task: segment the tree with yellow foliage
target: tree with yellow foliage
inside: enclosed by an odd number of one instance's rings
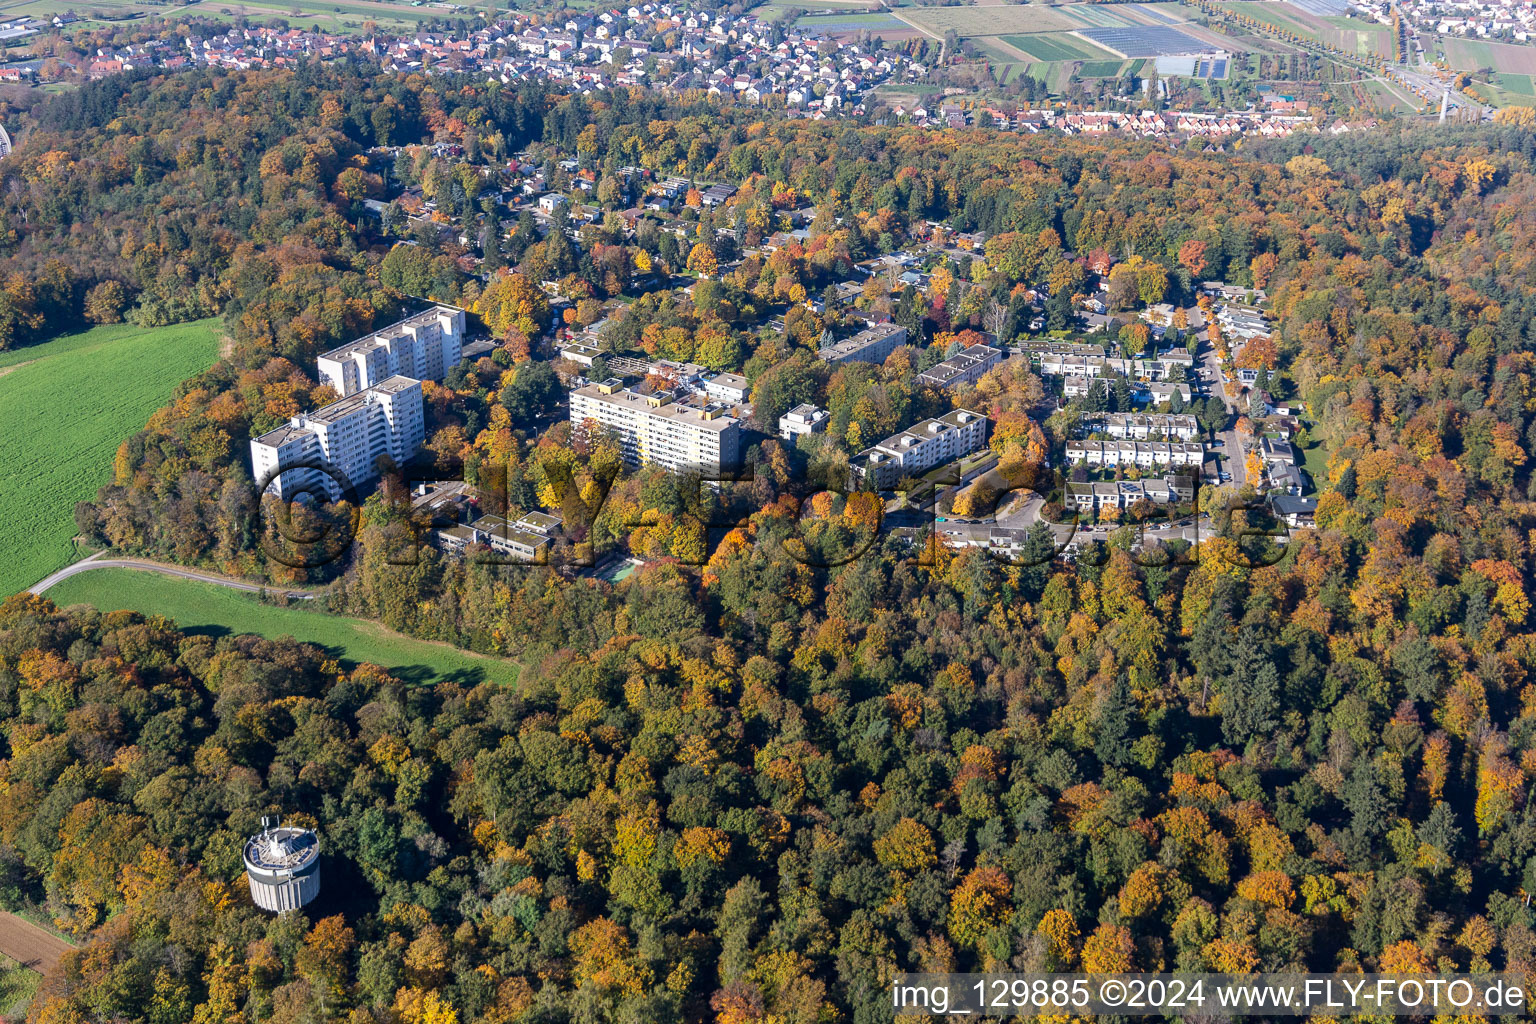
[[[698,242],[691,249],[686,261],[686,266],[688,270],[697,274],[702,277],[709,277],[718,272],[718,263],[713,250],[702,242]]]
[[[1134,970],[1134,943],[1130,930],[1122,926],[1103,923],[1084,941],[1081,955],[1082,967],[1085,972],[1108,974],[1128,972]]]
[[[874,852],[879,862],[887,867],[904,871],[921,871],[932,867],[937,861],[933,837],[927,827],[911,818],[903,818],[874,842]]]
[[[948,923],[949,934],[959,945],[980,949],[989,932],[1003,926],[1012,910],[1012,885],[1003,869],[996,867],[981,867],[970,872],[952,895]]]

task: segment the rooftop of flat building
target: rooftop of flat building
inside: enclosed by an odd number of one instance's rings
[[[918,375],[919,379],[926,377],[944,382],[978,364],[1002,356],[1002,350],[984,345],[976,345],[967,348],[937,364]]]
[[[986,419],[980,414],[969,410],[957,409],[938,417],[922,421],[881,441],[874,448],[889,451],[901,451],[918,443],[946,435],[952,431]]]
[[[421,381],[398,374],[390,377],[370,388],[365,389],[331,403],[308,414],[307,420],[330,424],[337,421],[372,403],[377,396],[398,394],[415,387],[419,388]]]
[[[452,307],[438,305],[395,322],[336,348],[323,353],[317,358],[338,360],[348,358],[354,354],[380,345],[385,341],[403,337],[408,333],[407,328],[425,326],[437,323],[439,316],[444,313],[452,315],[463,312]]]
[[[571,392],[573,397],[584,397],[606,404],[644,412],[650,416],[683,422],[705,429],[722,432],[738,424],[737,418],[729,414],[728,406],[692,395],[679,399],[666,392],[648,394],[630,389],[616,389],[618,381],[610,379],[602,384],[591,384]]]
[[[281,425],[263,434],[253,438],[253,442],[259,444],[274,448],[279,448],[313,432],[306,427],[296,425],[291,422]]]

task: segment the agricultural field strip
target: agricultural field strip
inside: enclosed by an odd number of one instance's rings
[[[941,36],[950,29],[963,38],[1045,33],[1072,32],[1084,23],[1064,13],[1058,8],[1034,5],[998,7],[901,8],[902,19]]]
[[[1522,46],[1474,40],[1448,39],[1444,43],[1448,62],[1459,70],[1477,70],[1484,67],[1491,67],[1493,71],[1514,74],[1536,74],[1536,46]]]

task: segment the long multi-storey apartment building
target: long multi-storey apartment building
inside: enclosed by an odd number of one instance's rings
[[[296,415],[290,422],[251,440],[251,453],[254,478],[266,483],[268,492],[287,500],[304,493],[334,501],[344,496],[343,481],[355,485],[378,475],[378,459],[385,455],[402,464],[413,457],[425,437],[422,382],[398,375],[307,414]]]
[[[367,389],[393,376],[402,375],[418,380],[439,380],[461,360],[465,330],[465,314],[463,310],[441,305],[403,320],[318,356],[318,373],[321,381],[330,384],[343,398]]]
[[[975,382],[1002,360],[1004,354],[1001,349],[985,345],[977,345],[965,349],[918,375],[914,381],[915,386],[947,390]]]
[[[852,361],[883,363],[886,358],[907,340],[907,331],[905,327],[889,323],[877,323],[842,341],[837,342],[821,349],[818,354],[821,359],[833,364]]]
[[[579,426],[588,420],[614,432],[620,439],[623,458],[628,465],[655,465],[676,472],[695,470],[709,472],[732,469],[740,463],[740,421],[728,413],[727,406],[698,395],[679,396],[677,392],[663,391],[648,393],[626,389],[616,377],[571,391],[569,399],[571,421]]]
[[[861,479],[871,481],[879,488],[891,487],[900,480],[978,450],[985,443],[987,419],[979,413],[961,409],[917,424],[858,454],[851,463],[854,474]]]

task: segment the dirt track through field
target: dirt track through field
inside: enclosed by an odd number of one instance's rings
[[[44,974],[53,967],[64,953],[74,948],[71,944],[39,927],[13,914],[0,912],[0,952],[33,970]]]

